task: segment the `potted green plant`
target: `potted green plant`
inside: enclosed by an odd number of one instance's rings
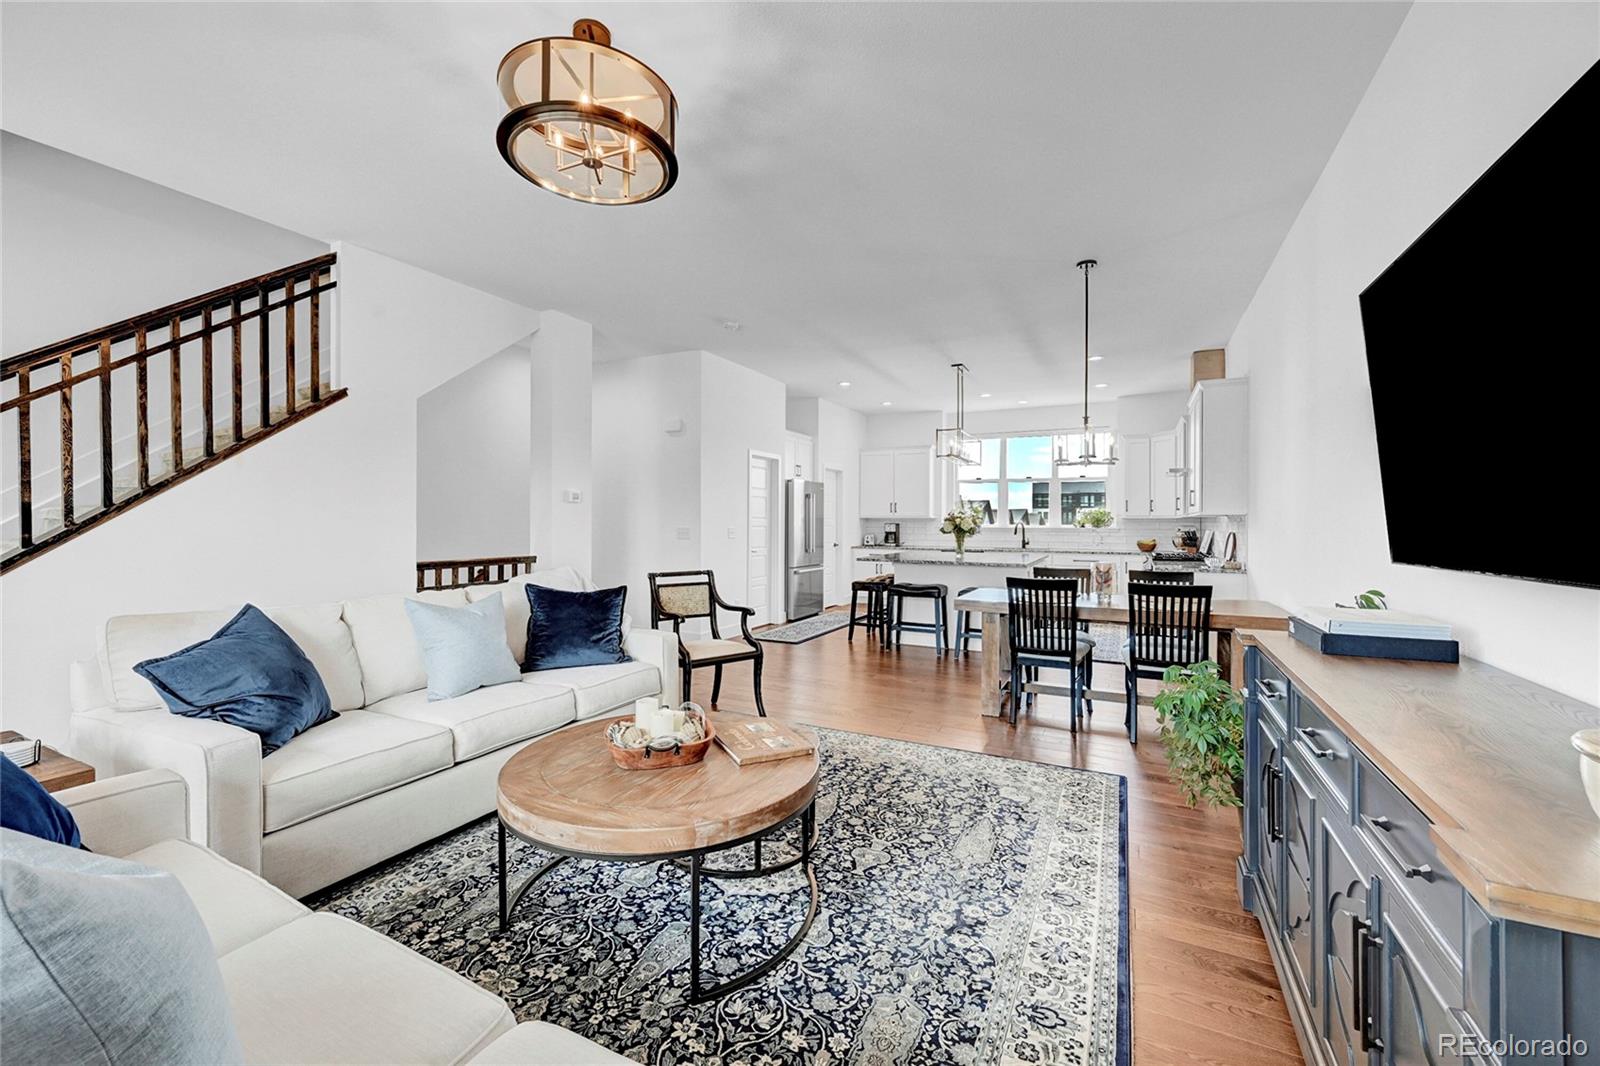
[[[1243,694],[1222,677],[1218,663],[1208,660],[1186,667],[1173,665],[1164,672],[1162,689],[1155,698],[1160,737],[1169,766],[1169,773],[1191,807],[1203,800],[1215,806],[1242,807],[1244,760],[1244,727]]]
[[[940,532],[954,535],[956,556],[960,559],[964,554],[964,546],[967,538],[979,532],[983,525],[983,512],[976,505],[968,508],[959,508],[946,513],[940,527]]]
[[[1079,513],[1076,517],[1076,525],[1080,527],[1099,529],[1111,526],[1113,519],[1112,513],[1107,508],[1091,508]]]

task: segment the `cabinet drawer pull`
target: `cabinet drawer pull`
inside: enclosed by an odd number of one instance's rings
[[[1269,679],[1262,678],[1257,680],[1257,689],[1261,697],[1268,700],[1276,700],[1284,697],[1285,691],[1282,685]]]
[[[1314,728],[1308,727],[1300,727],[1298,731],[1302,735],[1311,754],[1318,759],[1336,758],[1338,753],[1335,749],[1319,747],[1316,742],[1318,734]]]
[[[1380,847],[1406,878],[1420,878],[1431,883],[1435,873],[1429,864],[1418,865],[1409,863],[1399,852],[1392,840],[1388,835],[1394,829],[1389,817],[1362,815],[1362,821],[1372,831]]]

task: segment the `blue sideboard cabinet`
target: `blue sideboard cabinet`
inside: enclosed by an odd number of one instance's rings
[[[1251,634],[1246,654],[1246,757],[1244,833],[1237,877],[1241,902],[1261,923],[1307,1062],[1319,1066],[1426,1066],[1439,1063],[1600,1065],[1600,935],[1599,879],[1585,896],[1586,871],[1600,861],[1600,823],[1587,808],[1571,810],[1572,789],[1551,774],[1577,776],[1575,761],[1546,766],[1535,790],[1553,789],[1554,801],[1518,794],[1519,803],[1559,804],[1579,868],[1578,893],[1560,897],[1572,910],[1554,912],[1546,925],[1536,915],[1494,916],[1452,870],[1466,861],[1452,851],[1444,862],[1428,815],[1438,796],[1416,797],[1417,782],[1399,786],[1377,764],[1404,769],[1404,752],[1378,752],[1351,723],[1381,712],[1371,731],[1388,739],[1439,736],[1440,718],[1472,679],[1406,671],[1407,666],[1352,659],[1330,665],[1283,634]],[[1517,804],[1508,802],[1504,825],[1477,812],[1471,844],[1491,853],[1496,833],[1516,833]],[[1514,790],[1514,774],[1485,774],[1472,760],[1498,757],[1462,744],[1461,779]],[[1564,711],[1549,722],[1564,743],[1573,721],[1583,726],[1593,708],[1559,697]],[[1419,693],[1416,729],[1394,717],[1409,713],[1391,697],[1399,690]],[[1418,780],[1441,781],[1450,764],[1434,747]],[[1327,681],[1337,694],[1318,694],[1297,679],[1294,667]],[[1461,714],[1488,713],[1508,695],[1497,689],[1481,708],[1467,700]],[[1469,878],[1485,895],[1502,895],[1485,880],[1474,866]],[[1364,663],[1374,672],[1373,693],[1362,692]],[[1553,750],[1547,739],[1525,756],[1537,759]],[[1552,868],[1571,873],[1565,856],[1554,855]],[[1338,697],[1350,698],[1350,714],[1340,714]],[[1542,890],[1532,869],[1525,887]],[[1464,735],[1472,736],[1477,723],[1463,721]]]

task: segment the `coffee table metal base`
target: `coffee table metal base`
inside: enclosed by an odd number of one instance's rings
[[[571,857],[601,861],[650,862],[666,860],[690,873],[690,1003],[699,1003],[717,999],[746,986],[771,972],[801,943],[809,931],[819,910],[819,890],[813,857],[816,829],[815,800],[795,815],[755,835],[706,849],[657,855],[612,856],[570,851],[530,838],[507,825],[503,818],[498,818],[498,849],[499,929],[502,935],[508,930],[510,915],[530,888]],[[809,898],[805,917],[788,941],[773,955],[741,975],[713,985],[703,985],[701,978],[701,950],[700,891],[702,878],[747,878],[769,876],[792,868],[801,865],[808,884]],[[508,891],[507,831],[526,842],[556,855],[526,878],[514,891]],[[774,865],[762,865],[762,842],[798,820],[800,824],[800,847],[797,856]],[[706,868],[703,858],[747,844],[753,843],[755,863],[752,868],[736,869]]]

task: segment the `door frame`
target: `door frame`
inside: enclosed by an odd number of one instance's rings
[[[841,467],[823,466],[821,481],[824,487],[824,500],[825,516],[830,508],[833,515],[835,541],[839,542],[828,549],[832,556],[835,578],[833,603],[828,602],[827,592],[825,583],[824,608],[845,602],[844,590],[848,587],[850,562],[845,542],[842,503],[845,481],[845,471]],[[835,476],[838,483],[838,496],[830,502]]]
[[[787,500],[782,471],[783,455],[751,448],[748,453],[745,500],[746,508],[746,542],[745,547],[746,575],[745,601],[749,602],[750,552],[750,502],[749,467],[757,460],[764,460],[768,471],[768,581],[767,616],[752,618],[752,625],[779,624],[786,618],[786,579],[783,552]]]

